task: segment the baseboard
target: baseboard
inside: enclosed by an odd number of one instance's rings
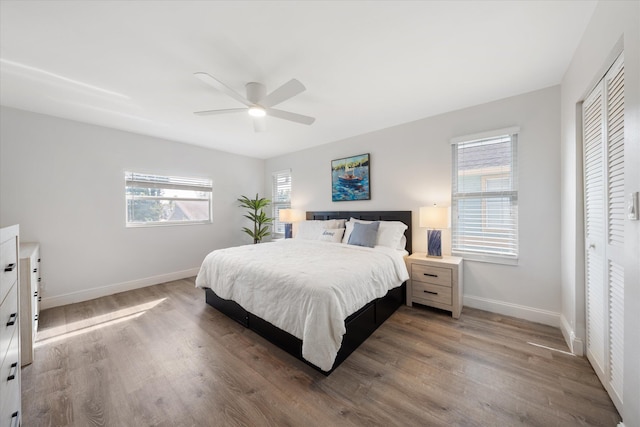
[[[464,295],[463,300],[464,306],[475,308],[509,316],[515,317],[551,326],[560,327],[560,313],[540,309],[491,299],[481,297]]]
[[[576,336],[575,332],[564,315],[561,315],[560,319],[561,321],[560,329],[567,344],[572,353],[578,356],[584,356],[584,343],[582,339],[577,337]]]
[[[186,270],[125,282],[84,290],[61,295],[43,298],[40,304],[40,309],[44,309],[56,307],[89,300],[105,296],[149,286],[190,277],[197,275],[199,268],[194,268]]]

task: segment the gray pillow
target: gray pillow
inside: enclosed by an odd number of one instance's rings
[[[354,227],[353,231],[349,237],[348,244],[361,246],[368,247],[374,247],[376,243],[377,239],[378,230],[381,223],[377,221],[369,224],[354,223]]]

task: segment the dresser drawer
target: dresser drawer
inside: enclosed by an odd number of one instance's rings
[[[424,282],[437,285],[451,287],[452,279],[452,274],[451,269],[426,265],[412,264],[411,273],[411,278],[413,282]]]
[[[0,426],[13,426],[18,424],[21,409],[20,392],[20,368],[18,344],[18,333],[16,332],[13,336],[10,347],[5,359],[0,366],[0,396],[2,396],[0,403]],[[17,414],[18,420],[13,420],[15,412]],[[9,379],[12,374],[13,379]]]
[[[17,317],[18,313],[17,285],[11,286],[11,288],[4,302],[0,307],[0,362],[5,355],[10,340],[18,326],[18,321]]]
[[[436,285],[422,282],[412,281],[412,293],[413,301],[418,303],[429,304],[429,302],[434,302],[448,305],[452,305],[452,291],[451,287]]]
[[[0,249],[0,303],[3,301],[10,287],[14,285],[17,281],[18,273],[16,246],[16,238],[7,240],[1,244]]]

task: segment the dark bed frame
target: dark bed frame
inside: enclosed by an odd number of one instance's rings
[[[259,317],[249,312],[235,302],[218,297],[211,289],[206,288],[206,303],[260,335],[287,352],[325,375],[329,375],[334,370],[388,318],[406,301],[406,282],[402,285],[389,291],[386,296],[376,299],[345,319],[346,330],[341,347],[337,355],[332,369],[328,372],[322,370],[302,357],[302,341]],[[306,214],[307,220],[348,219],[352,217],[357,219],[374,221],[378,220],[395,221],[401,221],[409,226],[404,234],[407,240],[406,250],[411,254],[412,244],[411,211],[311,211]]]

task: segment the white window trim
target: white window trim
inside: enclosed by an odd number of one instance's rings
[[[125,226],[129,228],[152,227],[195,225],[212,223],[213,212],[212,205],[212,198],[213,186],[211,178],[181,177],[137,172],[125,171]],[[132,197],[127,194],[128,187],[147,188],[156,188],[182,190],[198,191],[209,193],[207,198],[148,196],[139,196],[135,199],[142,200],[160,200],[183,201],[208,201],[208,219],[204,220],[161,221],[133,222],[129,222],[128,201]],[[158,178],[169,181],[170,182],[162,182]]]
[[[280,225],[279,217],[278,217],[277,213],[279,209],[291,209],[291,192],[288,201],[284,202],[277,202],[274,197],[276,193],[276,177],[283,174],[288,174],[290,181],[290,185],[292,185],[291,169],[284,169],[282,170],[272,172],[272,196],[271,196],[272,214],[273,218],[271,234],[272,232],[272,238],[278,239],[279,238],[284,238],[285,235],[284,232],[276,232]]]
[[[519,173],[518,154],[517,156],[520,128],[518,127],[510,127],[501,129],[478,133],[452,138],[450,141],[452,148],[452,185],[451,189],[452,193],[452,240],[457,221],[457,205],[456,201],[462,197],[456,196],[454,187],[457,182],[457,158],[456,152],[458,144],[463,143],[467,143],[509,135],[516,139],[512,152],[512,165],[514,165],[514,189],[511,191],[487,192],[477,193],[477,195],[515,196],[515,204],[518,205],[518,185],[517,174]],[[454,248],[454,242],[452,241],[452,255],[463,257],[466,260],[508,265],[517,265],[519,257],[519,240],[515,256],[501,255],[494,255],[486,253],[478,253],[462,251],[456,251]],[[515,233],[518,240],[519,230],[519,226],[518,215],[516,219]],[[466,197],[474,194],[467,192]]]

